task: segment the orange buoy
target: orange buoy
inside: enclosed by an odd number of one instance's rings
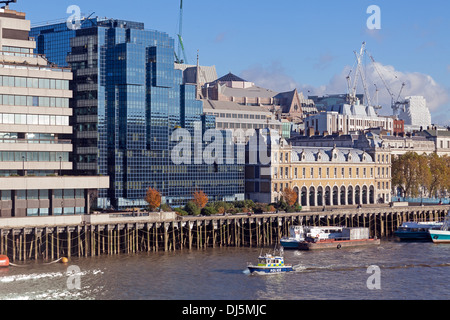
[[[0,268],[3,267],[9,267],[10,261],[9,263],[9,258],[7,256],[1,255],[0,256]]]

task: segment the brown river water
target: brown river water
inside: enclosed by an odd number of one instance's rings
[[[247,262],[255,262],[259,254],[271,251],[270,248],[212,248],[201,250],[151,253],[71,259],[68,264],[32,262],[25,265],[0,269],[0,300],[7,300],[222,300],[253,300],[258,301],[277,300],[450,300],[450,245],[438,245],[431,243],[406,243],[394,241],[383,241],[380,246],[373,247],[309,252],[284,250],[285,262],[296,266],[296,272],[268,275],[252,275],[246,270]],[[376,266],[379,272],[375,274],[372,266]]]

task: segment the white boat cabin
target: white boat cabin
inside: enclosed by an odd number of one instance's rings
[[[277,266],[284,265],[284,261],[283,257],[278,256],[274,256],[267,254],[267,255],[259,257],[258,260],[258,266]]]
[[[304,227],[302,226],[291,226],[289,230],[289,238],[291,239],[300,240],[304,240],[305,235],[304,232]]]
[[[335,227],[330,226],[326,227],[306,227],[305,234],[307,238],[310,238],[320,240],[337,239],[341,239],[343,236],[343,228],[341,227]]]

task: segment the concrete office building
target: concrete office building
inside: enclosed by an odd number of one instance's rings
[[[25,14],[11,10],[6,6],[0,10],[0,184],[0,217],[16,217],[85,214],[89,213],[93,201],[97,196],[97,189],[109,187],[108,177],[89,176],[83,177],[70,176],[73,167],[68,155],[74,149],[71,141],[63,138],[72,134],[72,128],[69,124],[69,117],[73,115],[68,103],[73,94],[69,89],[69,82],[72,78],[71,70],[50,65],[44,56],[34,53],[36,44],[33,38],[29,37],[30,21],[26,20]]]
[[[394,131],[394,119],[390,117],[386,117],[378,116],[375,110],[372,106],[367,106],[361,105],[358,100],[357,104],[351,105],[346,103],[329,106],[327,107],[325,112],[310,116],[305,119],[305,129],[307,133],[311,129],[317,134],[321,135],[326,134],[332,134],[336,133],[347,134],[358,131],[366,130],[372,128],[380,128],[391,133]]]
[[[274,114],[265,109],[255,106],[244,106],[234,102],[226,101],[203,100],[204,112],[208,115],[216,116],[216,128],[220,130],[231,130],[237,139],[241,136],[236,132],[241,129],[241,133],[250,134],[251,130],[269,128],[277,131],[281,136],[283,133],[283,123],[279,120],[277,120]],[[239,142],[243,142],[240,139]]]

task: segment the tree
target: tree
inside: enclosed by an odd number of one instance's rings
[[[213,215],[217,213],[216,209],[212,206],[207,206],[201,210],[201,213],[204,215],[209,216]]]
[[[428,165],[427,157],[424,155],[419,155],[413,152],[408,152],[392,160],[392,186],[400,188],[405,196],[409,196],[416,197],[420,195],[420,189],[422,188],[429,189],[431,182],[431,177],[432,179],[430,168]]]
[[[174,210],[177,214],[181,216],[185,216],[189,215],[186,211],[180,208],[175,208]]]
[[[190,201],[185,205],[184,210],[185,211],[190,215],[194,215],[195,216],[200,214],[201,213],[201,209],[193,202],[195,201]]]
[[[450,157],[446,156],[444,156],[443,159],[446,164],[446,168],[447,172],[445,181],[444,182],[444,189],[448,191],[450,191]]]
[[[288,206],[292,206],[297,202],[298,198],[298,194],[291,188],[285,188],[283,191],[283,197]]]
[[[206,194],[202,191],[201,190],[193,193],[193,199],[192,201],[196,204],[199,209],[203,209],[206,205],[208,202],[208,198]]]
[[[450,173],[447,161],[447,159],[443,157],[439,157],[436,153],[433,153],[428,156],[428,165],[430,169],[431,176],[431,180],[429,190],[430,196],[437,194],[442,194],[446,187],[448,176]]]
[[[152,211],[153,211],[160,207],[161,203],[161,195],[157,190],[150,187],[147,192],[146,197],[145,199],[148,204],[149,210]]]

